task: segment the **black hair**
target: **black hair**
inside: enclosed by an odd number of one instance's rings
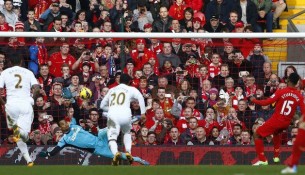
[[[10,61],[12,65],[21,65],[22,61],[21,57],[20,56],[16,54],[13,54],[9,56],[11,57],[7,59],[11,60]]]
[[[121,74],[120,79],[120,83],[123,84],[130,85],[132,78],[127,74]]]
[[[288,78],[288,81],[294,85],[296,85],[300,79],[300,76],[296,73],[294,72],[290,74]]]

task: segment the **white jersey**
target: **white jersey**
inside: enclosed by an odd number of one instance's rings
[[[110,115],[114,115],[119,114],[131,116],[130,103],[133,99],[137,99],[139,102],[141,113],[141,114],[145,114],[146,108],[145,110],[145,105],[143,95],[134,87],[128,86],[124,84],[121,84],[109,90],[108,92],[102,101],[99,107],[105,111],[108,107],[108,116]]]
[[[32,85],[37,84],[38,84],[37,80],[34,75],[30,70],[23,68],[19,66],[14,66],[3,71],[0,77],[0,88],[2,88],[6,87],[7,98],[7,102],[14,101],[14,100],[30,102],[33,103],[33,99],[31,96],[31,89]]]

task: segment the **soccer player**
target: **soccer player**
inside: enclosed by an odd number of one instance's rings
[[[66,146],[73,146],[78,148],[85,149],[90,152],[94,154],[99,156],[103,156],[109,158],[113,158],[114,156],[110,150],[108,144],[107,132],[107,128],[101,129],[98,132],[98,136],[95,136],[87,131],[85,131],[82,127],[77,125],[71,124],[64,120],[59,121],[59,126],[64,133],[65,133],[61,139],[59,141],[56,147],[54,147],[52,151],[48,152],[41,151],[39,154],[40,157],[50,157],[55,155]],[[148,165],[150,164],[146,161],[138,157],[133,157],[134,161],[138,162],[143,165]],[[122,159],[127,160],[126,154],[122,153],[121,156]]]
[[[13,131],[13,138],[21,152],[26,161],[28,166],[30,167],[34,165],[33,160],[30,158],[26,142],[29,138],[29,134],[33,120],[34,114],[32,105],[34,105],[34,100],[31,96],[31,88],[33,89],[33,93],[35,100],[39,93],[40,87],[33,73],[29,70],[21,67],[22,61],[19,56],[15,55],[9,59],[13,66],[5,70],[1,73],[0,80],[0,89],[6,88],[7,96],[7,103],[0,97],[0,102],[5,105],[6,116],[8,128]]]
[[[124,135],[123,141],[125,148],[126,153],[125,153],[128,160],[132,164],[133,160],[131,153],[131,147],[132,143],[130,131],[131,129],[131,116],[132,116],[130,108],[130,102],[134,99],[138,100],[140,107],[141,113],[141,117],[145,117],[145,110],[146,112],[145,106],[144,99],[141,93],[134,87],[129,86],[131,82],[132,78],[127,74],[122,74],[120,78],[120,84],[115,87],[110,89],[102,101],[100,107],[104,111],[108,111],[107,117],[108,115],[107,125],[108,129],[107,136],[108,134],[109,145],[111,152],[115,155],[112,162],[112,165],[116,166],[118,165],[121,154],[118,150],[117,142],[116,141],[121,130]]]
[[[292,73],[288,78],[288,87],[283,89],[278,90],[269,98],[265,100],[257,100],[253,97],[249,98],[253,103],[264,106],[271,104],[276,102],[276,106],[273,114],[269,120],[268,120],[254,132],[255,146],[256,152],[258,156],[259,161],[252,165],[268,165],[268,162],[264,154],[264,150],[263,139],[264,138],[273,134],[274,150],[274,159],[273,157],[274,162],[279,162],[279,156],[280,138],[281,140],[280,134],[282,131],[288,128],[295,113],[297,107],[300,106],[302,114],[305,114],[305,108],[304,99],[300,92],[295,88],[299,82],[300,78],[297,73]]]
[[[287,167],[281,171],[281,174],[293,174],[297,173],[297,167],[302,151],[304,151],[305,149],[305,127],[304,114],[301,119],[299,121],[299,126],[298,133],[296,137],[296,139],[293,144],[292,157],[289,162],[288,167]]]

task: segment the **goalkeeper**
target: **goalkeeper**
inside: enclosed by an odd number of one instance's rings
[[[70,123],[62,119],[59,123],[59,127],[60,127],[64,134],[62,138],[59,141],[57,145],[52,151],[48,152],[40,152],[39,155],[41,157],[50,157],[55,155],[66,146],[70,146],[80,148],[88,151],[96,155],[105,157],[109,158],[113,158],[114,156],[110,150],[108,145],[107,132],[107,128],[101,129],[99,130],[98,135],[99,136],[95,136],[90,133],[86,131],[80,126],[72,124],[70,126]],[[143,165],[149,165],[149,162],[146,161],[138,157],[134,157],[134,161],[139,163]],[[121,157],[122,159],[127,160],[126,155],[122,152]]]

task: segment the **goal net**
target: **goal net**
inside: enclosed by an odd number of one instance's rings
[[[259,99],[265,99],[274,94],[276,90],[287,87],[287,77],[293,72],[297,72],[302,80],[298,87],[304,96],[305,77],[304,46],[304,34],[300,33],[167,33],[61,33],[44,32],[46,33],[22,32],[7,33],[1,32],[0,47],[0,72],[11,66],[10,58],[19,57],[24,61],[22,65],[34,73],[43,90],[40,97],[35,101],[34,108],[35,114],[29,141],[33,152],[38,144],[46,149],[52,145],[56,145],[62,133],[56,123],[62,119],[81,125],[84,129],[96,135],[99,129],[106,127],[107,119],[99,106],[103,98],[109,89],[119,85],[121,73],[129,74],[132,78],[131,86],[135,87],[143,94],[147,111],[145,120],[135,116],[140,115],[139,105],[137,101],[132,102],[130,107],[133,115],[132,131],[133,147],[134,153],[158,164],[250,164],[255,158],[253,135],[253,131],[272,116],[276,104],[261,106],[249,103],[248,98],[254,96]],[[296,134],[296,128],[301,113],[298,109],[289,127],[281,133],[281,155],[285,161],[288,156]],[[2,145],[12,146],[12,133],[7,128],[5,110],[2,106],[0,132]],[[265,144],[270,146],[267,150],[267,156],[273,157],[273,136],[264,139]],[[88,99],[81,98],[81,87],[88,87],[92,93],[92,97]],[[73,163],[75,157],[58,157],[54,160]],[[11,160],[1,157],[0,161],[10,165]],[[74,149],[88,159],[92,156]],[[156,158],[150,157],[150,152],[155,153]],[[5,89],[1,94],[4,99],[6,95]],[[122,145],[121,136],[118,142]]]

